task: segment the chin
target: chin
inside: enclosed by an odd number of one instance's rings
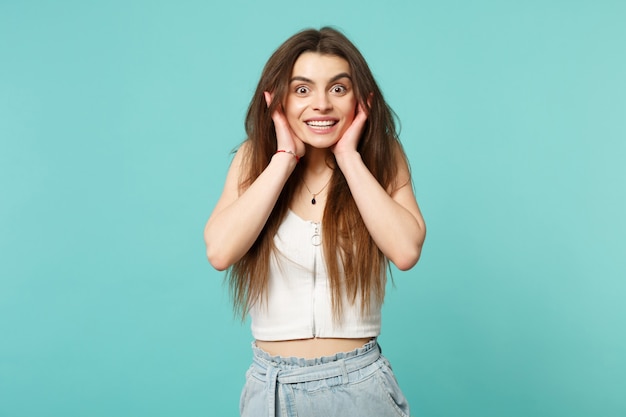
[[[331,147],[335,145],[339,140],[339,137],[331,139],[327,138],[308,138],[302,141],[306,144],[311,147],[319,149],[326,149]]]
[[[343,131],[330,133],[331,134],[321,134],[317,135],[306,132],[301,136],[304,143],[312,147],[321,149],[325,148],[329,148],[335,145],[341,138],[345,132],[346,128]]]

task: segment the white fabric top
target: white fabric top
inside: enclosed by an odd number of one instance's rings
[[[362,315],[359,301],[353,305],[344,297],[342,319],[338,322],[334,322],[329,283],[321,243],[321,223],[303,220],[290,210],[274,238],[278,253],[270,259],[270,265],[267,302],[262,301],[252,306],[250,310],[252,335],[256,340],[271,341],[316,338],[358,338],[375,337],[380,334],[381,322],[381,306],[372,297],[372,304],[368,314]]]

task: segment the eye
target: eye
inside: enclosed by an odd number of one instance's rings
[[[294,91],[298,95],[306,95],[309,91],[308,87],[304,86],[297,86]]]
[[[344,85],[338,84],[339,85],[334,85],[330,90],[333,94],[342,95],[346,94],[347,93],[347,89]]]

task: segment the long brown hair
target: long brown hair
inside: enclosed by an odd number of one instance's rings
[[[265,66],[248,110],[245,123],[248,147],[240,181],[240,191],[249,187],[264,170],[277,149],[276,135],[271,115],[282,100],[274,100],[268,108],[264,98],[264,91],[272,92],[276,98],[284,98],[293,67],[298,57],[306,51],[341,57],[350,64],[356,101],[368,108],[368,115],[358,147],[362,160],[380,184],[390,192],[402,184],[394,184],[397,174],[397,152],[402,152],[396,131],[393,112],[385,102],[382,94],[364,58],[355,46],[340,32],[332,28],[325,27],[319,30],[310,29],[297,33],[281,45],[269,59]],[[362,219],[341,169],[335,169],[328,187],[328,195],[322,221],[323,247],[329,278],[334,316],[340,320],[343,294],[351,303],[360,302],[362,311],[367,311],[372,301],[383,303],[388,262],[371,237]],[[275,249],[273,238],[288,210],[291,199],[301,180],[302,170],[296,167],[286,184],[264,228],[248,252],[230,268],[228,279],[235,307],[245,317],[251,305],[262,300],[267,288],[270,257]]]

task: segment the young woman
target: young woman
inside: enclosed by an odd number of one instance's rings
[[[267,62],[248,111],[246,121],[247,140],[239,147],[228,173],[222,194],[204,229],[208,260],[217,270],[229,269],[229,281],[237,311],[251,315],[254,359],[241,396],[240,412],[244,416],[409,416],[408,405],[376,341],[381,325],[381,311],[389,262],[404,271],[417,263],[425,236],[425,225],[414,195],[407,161],[397,136],[393,117],[362,55],[346,37],[332,28],[299,32],[279,47]]]

